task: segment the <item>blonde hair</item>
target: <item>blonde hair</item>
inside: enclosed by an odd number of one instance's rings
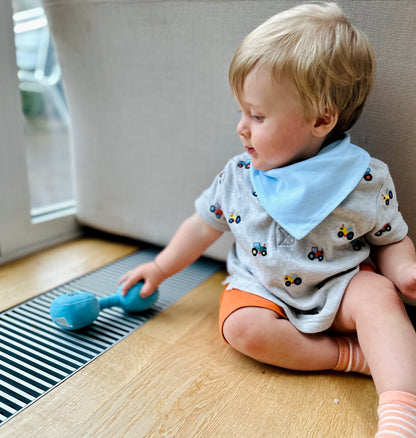
[[[237,99],[242,95],[245,78],[256,66],[269,69],[276,80],[286,79],[293,84],[298,94],[307,120],[324,115],[326,111],[338,115],[338,121],[332,132],[344,132],[351,128],[359,117],[371,89],[375,68],[375,59],[372,47],[366,35],[351,24],[336,3],[320,3],[300,5],[272,17],[253,31],[242,41],[235,54],[230,67],[229,76],[231,89]]]

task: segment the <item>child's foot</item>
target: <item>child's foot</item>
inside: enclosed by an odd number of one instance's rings
[[[405,438],[416,437],[416,395],[399,391],[388,391],[381,394],[380,397],[378,412],[379,416],[379,425],[376,438],[399,437]]]

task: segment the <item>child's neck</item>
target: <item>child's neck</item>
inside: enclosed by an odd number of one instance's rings
[[[345,137],[345,133],[343,132],[336,132],[332,133],[329,133],[326,137],[321,146],[320,150],[321,150],[325,147],[334,142],[342,139]]]

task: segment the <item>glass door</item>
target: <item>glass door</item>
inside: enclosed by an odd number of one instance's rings
[[[69,119],[59,69],[45,16],[38,0],[10,0],[0,3],[0,93],[0,183],[2,188],[0,195],[0,262],[1,262],[79,233],[74,215],[75,207],[73,192],[69,124]]]
[[[47,22],[40,0],[13,0],[13,21],[20,96],[24,118],[24,136],[32,216],[38,216],[48,211],[55,210],[64,206],[73,205],[73,193],[69,130],[69,119],[65,97],[61,79],[61,74]]]

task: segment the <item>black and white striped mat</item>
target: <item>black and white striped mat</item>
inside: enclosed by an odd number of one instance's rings
[[[66,331],[57,328],[52,322],[49,315],[49,305],[59,295],[79,290],[90,292],[99,297],[116,293],[118,280],[123,273],[141,264],[154,259],[160,249],[147,248],[126,257],[38,296],[0,314],[0,426],[5,422],[131,333],[151,318],[172,304],[224,266],[221,262],[202,258],[181,272],[166,280],[159,288],[160,296],[154,307],[138,315],[124,313],[120,308],[104,309],[91,326],[76,332]]]

